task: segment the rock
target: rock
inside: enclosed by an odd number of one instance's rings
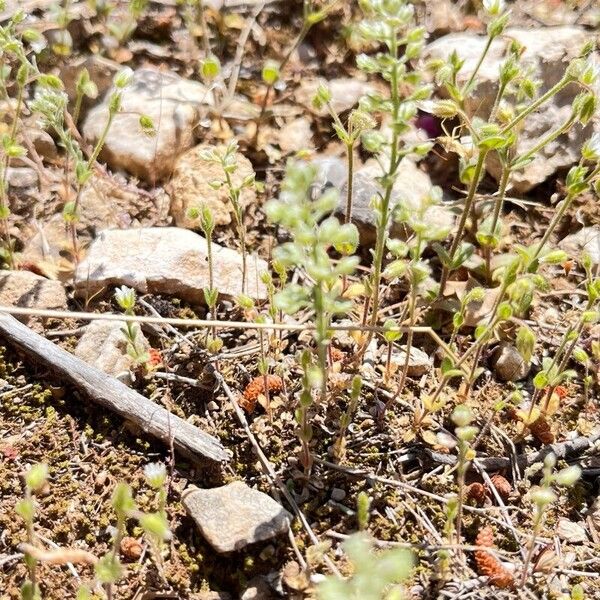
[[[9,187],[14,188],[31,188],[37,186],[38,182],[38,174],[34,169],[27,167],[8,167],[6,171],[6,177]]]
[[[146,227],[167,224],[170,200],[167,194],[162,190],[157,190],[150,196],[142,194],[99,177],[93,177],[83,188],[80,201],[80,229],[85,228],[94,233],[100,230],[111,228]]]
[[[212,95],[202,84],[183,79],[173,74],[146,69],[135,71],[131,84],[122,91],[122,110],[115,117],[100,156],[114,169],[122,169],[151,183],[164,179],[172,173],[178,155],[194,145],[194,131],[200,117],[201,109],[212,103]],[[103,102],[90,111],[83,125],[83,135],[87,142],[95,143],[103,133],[108,117],[108,104],[111,92],[105,95]],[[139,119],[142,114],[152,118],[156,131],[156,135],[146,135],[140,128]]]
[[[359,229],[361,243],[368,245],[374,241],[376,232],[375,225],[375,215],[371,205],[371,199],[381,190],[375,178],[381,175],[380,167],[375,162],[368,162],[354,173],[353,184],[352,220]],[[428,175],[419,169],[415,163],[409,158],[405,158],[400,162],[396,181],[393,189],[391,203],[392,207],[401,200],[409,203],[419,205],[423,197],[431,193],[433,185]],[[340,217],[345,214],[347,189],[345,181],[341,188],[338,206],[336,212]],[[431,213],[437,219],[453,219],[452,215],[446,208],[439,206]],[[392,221],[390,228],[391,236],[398,236],[402,234],[404,228]]]
[[[203,303],[203,288],[209,285],[206,239],[187,229],[168,227],[167,228],[111,229],[101,232],[91,245],[87,256],[79,265],[75,274],[75,287],[79,294],[93,294],[110,286],[128,285],[143,293],[153,293],[175,295],[191,302]],[[213,243],[214,285],[221,295],[230,298],[238,296],[242,291],[242,261],[239,252]],[[260,280],[260,273],[268,270],[267,262],[249,254],[247,264],[247,294],[257,299],[266,299],[266,288]]]
[[[128,344],[123,329],[126,325],[125,321],[108,321],[99,320],[88,323],[74,351],[75,355],[89,364],[112,376],[117,378],[126,383],[131,383],[130,370],[136,365],[133,357],[128,354],[127,349]],[[139,328],[137,338],[140,352],[149,350],[150,345]]]
[[[276,597],[271,587],[263,577],[257,576],[248,582],[248,585],[240,596],[240,600],[274,600]]]
[[[559,243],[559,247],[571,256],[579,259],[584,252],[588,254],[591,258],[593,265],[600,265],[600,227],[595,226],[585,227],[573,234],[567,236]]]
[[[438,0],[425,6],[427,7],[426,21],[428,32],[438,35],[446,34],[452,31],[459,31],[465,28],[460,8],[450,0]]]
[[[560,517],[558,523],[556,533],[561,540],[571,543],[582,543],[588,541],[588,535],[585,527],[566,518]]]
[[[71,256],[73,251],[72,240],[67,229],[62,215],[55,215],[48,221],[42,224],[34,222],[34,232],[26,242],[20,256],[21,264],[29,263],[34,265],[44,273],[65,282],[71,279],[73,269],[71,263],[67,257]],[[87,236],[82,236],[79,241],[84,243]]]
[[[343,489],[334,487],[331,491],[331,499],[335,501],[340,502],[346,497],[346,493]]]
[[[492,365],[497,378],[502,381],[507,382],[513,382],[521,380],[528,376],[531,366],[523,358],[516,348],[506,342],[501,342],[496,349],[492,357]]]
[[[369,93],[375,92],[375,88],[372,84],[353,78],[340,78],[327,81],[326,79],[307,79],[302,81],[299,87],[296,91],[296,99],[298,103],[303,105],[313,113],[319,116],[325,116],[329,114],[327,107],[319,109],[315,108],[312,104],[312,100],[318,89],[321,84],[325,85],[331,92],[331,104],[333,108],[338,114],[352,109],[358,102],[361,97]]]
[[[221,165],[201,160],[200,153],[209,147],[205,145],[199,145],[186,152],[177,160],[172,179],[167,188],[171,197],[171,214],[177,226],[189,228],[198,228],[198,220],[190,220],[187,216],[188,209],[194,207],[198,208],[203,204],[211,209],[216,225],[229,225],[234,217],[233,208],[225,185],[215,191],[210,184],[215,181],[221,181],[225,178]],[[234,185],[239,186],[246,177],[254,173],[251,162],[238,151],[236,155],[238,168],[231,176]],[[256,192],[250,188],[245,188],[241,193],[240,202],[244,207],[256,200]]]
[[[250,544],[269,539],[288,531],[292,517],[283,507],[269,496],[248,486],[239,480],[227,485],[211,489],[187,488],[182,497],[182,503],[199,528],[201,533],[217,552],[224,553],[240,550]]]
[[[65,310],[67,306],[67,300],[64,286],[58,281],[49,279],[28,271],[0,271],[0,305],[14,306],[24,308],[46,309],[53,310]]]
[[[479,86],[466,98],[466,108],[470,115],[487,116],[496,97],[499,70],[507,48],[513,39],[525,46],[521,64],[521,71],[532,70],[532,77],[539,79],[542,84],[538,93],[543,94],[561,79],[570,60],[576,57],[590,35],[581,27],[566,26],[530,29],[508,29],[504,35],[494,39],[478,74]],[[514,191],[524,193],[541,183],[558,170],[569,167],[579,160],[581,146],[590,135],[593,125],[583,127],[578,125],[544,148],[534,161],[512,176],[511,185]],[[571,114],[573,100],[580,88],[573,84],[528,116],[519,137],[518,152],[522,153],[531,148]],[[472,73],[488,38],[470,33],[448,34],[425,47],[422,60],[447,59],[454,50],[465,63],[458,77],[458,85],[464,84]],[[500,163],[494,155],[490,155],[486,165],[488,171],[498,180],[501,170]]]
[[[310,162],[317,168],[317,183],[323,190],[332,186],[336,188],[341,192],[342,188],[346,184],[348,173],[346,160],[335,156],[320,156]]]
[[[284,153],[289,154],[313,147],[311,125],[309,120],[305,117],[301,117],[286,124],[278,131],[278,142],[279,146]]]
[[[411,346],[408,365],[407,375],[413,377],[420,377],[429,371],[432,367],[432,359],[428,354],[414,346]],[[406,359],[406,346],[400,346],[402,347],[392,349],[391,363],[395,365],[398,372],[400,372],[404,367]]]

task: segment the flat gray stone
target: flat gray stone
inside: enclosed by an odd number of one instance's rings
[[[110,229],[102,231],[90,246],[88,254],[78,267],[75,274],[75,288],[78,293],[93,293],[114,286],[127,285],[142,293],[153,293],[173,295],[195,303],[204,303],[203,289],[209,285],[207,241],[201,236],[187,229],[171,227],[153,227],[134,229]],[[222,296],[233,298],[242,293],[242,258],[237,251],[213,243],[214,286]],[[260,278],[260,274],[268,270],[267,262],[249,254],[247,262],[247,295],[257,299],[266,298],[266,289]]]
[[[227,485],[212,489],[188,488],[183,494],[182,503],[197,525],[201,533],[217,552],[226,553],[239,550],[250,544],[270,539],[287,531],[292,518],[291,514],[268,495],[249,487],[244,482],[236,481]]]
[[[53,310],[63,310],[67,308],[67,300],[65,290],[61,282],[49,279],[28,271],[0,271],[0,305]]]
[[[425,352],[414,346],[411,346],[409,357],[407,375],[413,377],[419,377],[425,374],[432,368],[433,362],[432,358]],[[401,346],[396,348],[394,347],[391,358],[391,362],[396,365],[399,373],[403,369],[406,361],[406,346]]]
[[[371,206],[372,198],[383,191],[376,180],[382,174],[379,165],[374,161],[369,161],[355,171],[353,181],[352,220],[359,230],[361,243],[367,246],[375,241],[376,229],[375,214]],[[390,205],[391,210],[400,200],[409,205],[419,206],[423,198],[431,193],[434,186],[429,176],[410,158],[406,157],[400,163],[393,189]],[[333,157],[318,158],[313,162],[318,168],[317,185],[323,189],[332,186],[339,190],[339,202],[335,212],[340,219],[346,212],[347,170],[343,160]],[[432,217],[441,224],[452,226],[454,218],[449,209],[442,205],[432,208]],[[393,237],[400,237],[405,229],[390,217],[390,232]]]

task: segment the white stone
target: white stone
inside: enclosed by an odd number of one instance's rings
[[[127,349],[128,344],[123,330],[126,326],[125,321],[108,321],[98,320],[90,322],[87,326],[75,349],[74,354],[89,364],[127,383],[131,382],[129,373],[135,362],[133,357],[128,354]],[[137,325],[138,331],[136,338],[140,351],[147,351],[150,345]]]
[[[53,310],[65,310],[67,306],[67,300],[64,286],[58,281],[49,279],[29,271],[0,271],[0,305]]]
[[[88,254],[78,267],[75,274],[75,286],[78,294],[92,294],[112,286],[126,285],[144,293],[153,293],[175,295],[191,302],[203,303],[203,289],[209,285],[209,270],[207,256],[207,242],[203,237],[187,229],[168,227],[167,228],[111,229],[101,232],[89,248]],[[213,243],[214,286],[223,297],[235,297],[242,293],[242,256],[234,250]],[[263,299],[267,296],[265,286],[260,280],[260,274],[268,269],[267,262],[249,254],[247,262],[247,295],[257,299]]]
[[[167,178],[172,172],[178,155],[194,145],[194,132],[201,114],[213,101],[210,91],[200,83],[183,79],[171,73],[165,73],[148,69],[141,69],[135,72],[131,83],[122,92],[122,105],[120,113],[115,116],[100,156],[114,169],[121,169],[152,183]],[[108,118],[108,103],[112,90],[108,91],[102,103],[90,110],[83,126],[84,139],[94,144],[101,136]],[[153,120],[156,135],[147,135],[140,128],[139,120],[141,115],[147,115]]]

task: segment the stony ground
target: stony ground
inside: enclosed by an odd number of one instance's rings
[[[348,398],[317,409],[313,422],[316,463],[308,480],[300,463],[294,411],[301,373],[294,356],[311,341],[307,331],[265,334],[249,329],[224,329],[216,363],[225,385],[215,378],[215,358],[204,349],[207,329],[143,325],[143,347],[153,358],[143,369],[134,366],[118,323],[73,318],[28,319],[30,327],[221,441],[231,459],[225,464],[191,462],[102,408],[6,342],[0,356],[0,600],[16,599],[26,571],[19,548],[26,531],[13,509],[23,493],[22,472],[40,460],[50,466],[49,484],[36,498],[40,510],[35,529],[44,548],[77,547],[101,556],[108,551],[115,522],[109,500],[118,480],[130,483],[141,509],[152,510],[154,497],[142,475],[145,464],[165,462],[169,473],[167,513],[172,535],[158,564],[139,527],[131,520],[121,554],[127,572],[115,590],[115,598],[252,599],[316,597],[315,584],[334,566],[345,575],[352,571],[339,544],[358,528],[357,499],[363,491],[370,499],[368,530],[382,548],[398,543],[413,547],[420,563],[406,586],[408,598],[570,598],[573,585],[582,584],[586,598],[600,598],[600,502],[598,498],[598,363],[591,364],[592,385],[583,386],[583,371],[563,388],[546,428],[533,436],[524,431],[516,409],[497,411],[498,402],[514,389],[528,393],[541,356],[526,366],[505,339],[486,351],[484,372],[469,400],[484,431],[477,450],[481,459],[527,457],[550,444],[590,438],[593,444],[559,462],[582,465],[583,477],[551,510],[535,549],[533,575],[524,591],[492,589],[469,551],[446,578],[440,577],[439,550],[445,543],[445,496],[456,490],[455,475],[435,434],[452,426],[445,413],[415,424],[414,405],[432,387],[441,356],[430,337],[416,335],[407,388],[381,421],[381,407],[391,396],[381,373],[387,350],[382,340],[369,349],[359,407],[348,433],[345,460],[337,461],[332,449],[336,428]],[[346,115],[362,95],[383,85],[366,79],[354,66],[360,48],[347,27],[359,17],[355,2],[342,2],[314,28],[292,56],[267,106],[269,119],[255,131],[264,95],[259,57],[280,60],[299,29],[302,2],[267,2],[259,14],[253,2],[206,2],[206,26],[227,74],[237,65],[240,69],[235,95],[216,92],[198,79],[203,27],[174,2],[151,1],[129,40],[118,43],[113,26],[127,19],[127,3],[122,2],[107,16],[98,15],[87,2],[71,2],[69,27],[61,29],[55,3],[38,0],[9,0],[0,18],[5,24],[19,5],[26,9],[28,25],[42,33],[46,47],[37,58],[41,71],[59,74],[74,106],[77,73],[85,66],[98,89],[97,97],[84,99],[77,125],[83,144],[93,144],[103,133],[113,76],[125,65],[134,70],[94,172],[81,194],[81,217],[77,225],[78,257],[61,212],[73,198],[63,150],[34,114],[24,113],[20,131],[28,156],[11,162],[6,176],[18,270],[0,271],[0,305],[99,313],[120,311],[111,293],[123,284],[138,289],[137,315],[189,319],[208,316],[201,294],[208,276],[206,242],[187,212],[201,198],[214,214],[215,286],[220,293],[219,319],[248,321],[256,315],[233,302],[241,290],[241,258],[234,216],[226,192],[210,185],[220,173],[203,159],[203,151],[239,139],[237,184],[253,172],[263,185],[241,192],[251,254],[248,260],[249,295],[260,303],[269,293],[258,275],[266,269],[281,233],[265,219],[263,202],[277,195],[286,159],[300,152],[318,166],[322,188],[348,185],[343,146],[334,137],[329,116],[310,104],[320,77],[329,82],[336,110]],[[544,75],[543,87],[550,87],[585,40],[597,37],[600,9],[596,2],[518,1],[511,3],[513,29],[493,47],[484,74],[492,78],[510,37],[527,46],[527,64]],[[506,569],[518,570],[531,532],[531,505],[526,495],[539,471],[505,461],[497,469],[471,470],[463,526],[464,541],[472,545],[486,524],[494,527],[493,543]],[[581,144],[597,126],[593,123],[557,140],[513,182],[506,217],[509,232],[498,255],[541,236],[563,191],[565,171],[576,161]],[[424,58],[447,57],[454,47],[474,58],[484,43],[478,2],[436,0],[417,3],[417,15],[430,35]],[[525,321],[536,326],[542,355],[552,354],[564,329],[575,322],[582,307],[582,271],[575,262],[550,268],[551,289],[537,297]],[[441,143],[421,162],[403,160],[394,193],[419,196],[440,184],[448,212],[461,205],[456,160]],[[571,207],[553,242],[577,258],[584,247],[600,265],[598,197],[589,192]],[[375,226],[369,206],[377,167],[362,154],[357,156],[353,215],[360,232],[363,267],[368,267]],[[43,566],[39,569],[43,598],[70,598],[93,573],[89,565]],[[243,393],[258,372],[261,343],[272,349],[283,382],[270,393],[271,415],[264,410],[265,398]],[[482,271],[476,260],[451,283],[435,317],[445,338],[459,301]],[[331,360],[333,389],[347,390],[357,343],[351,334],[336,332]],[[531,145],[569,110],[573,95],[564,95],[535,114],[523,137]],[[401,318],[405,290],[392,284],[384,292],[385,318]],[[409,134],[421,139],[445,133],[423,112]],[[493,290],[466,316],[471,329],[494,305]],[[480,202],[497,189],[494,166],[489,164]],[[155,135],[140,133],[139,113],[152,117]],[[486,80],[472,100],[475,107],[490,101]],[[600,333],[597,327],[585,333],[582,345],[590,352]],[[397,346],[390,357],[393,369],[399,371],[405,356]],[[235,57],[239,39],[248,36],[241,64]],[[256,451],[257,444],[272,466],[270,474]],[[67,32],[70,52],[58,52]],[[465,390],[450,388],[452,404]],[[466,348],[471,336],[464,334],[458,343]],[[5,133],[11,120],[7,115],[0,124]],[[347,317],[361,321],[360,309]]]

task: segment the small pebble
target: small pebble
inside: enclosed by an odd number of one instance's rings
[[[207,409],[212,412],[218,411],[219,409],[219,404],[214,401],[210,401],[207,405]]]
[[[331,492],[331,499],[335,501],[341,501],[345,498],[346,494],[346,493],[343,489],[337,488],[333,488]]]

